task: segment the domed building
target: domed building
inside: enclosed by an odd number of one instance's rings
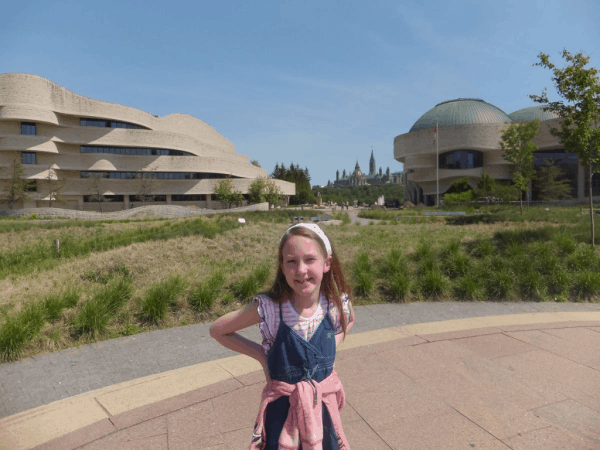
[[[162,118],[131,107],[83,97],[39,76],[26,74],[0,74],[0,195],[4,195],[3,187],[11,176],[6,172],[15,159],[23,166],[24,178],[30,179],[30,199],[17,203],[16,208],[44,207],[49,205],[49,182],[57,179],[66,182],[61,193],[66,203],[53,206],[82,210],[98,209],[98,203],[93,199],[100,197],[106,202],[103,211],[118,210],[141,205],[140,198],[152,190],[153,204],[193,205],[217,210],[223,206],[214,197],[215,185],[224,178],[230,178],[234,187],[247,197],[249,186],[255,178],[268,176],[267,170],[250,163],[249,157],[235,152],[235,145],[202,120],[186,114],[170,114]],[[286,198],[295,194],[295,184],[280,180],[274,180]]]
[[[559,117],[553,112],[543,110],[541,105],[526,108],[507,114],[499,108],[480,99],[472,98],[460,98],[439,103],[421,116],[407,133],[394,137],[394,158],[404,164],[405,199],[416,204],[420,202],[430,205],[436,205],[437,184],[439,178],[439,194],[441,200],[455,179],[469,177],[469,186],[475,189],[483,170],[498,180],[511,180],[510,165],[503,157],[500,143],[502,134],[511,123],[539,119],[542,123],[534,144],[539,148],[534,154],[534,163],[538,168],[549,159],[554,160],[561,168],[564,175],[570,179],[572,188],[572,197],[582,199],[589,194],[584,172],[575,155],[566,153],[556,137],[550,133],[550,127],[559,128]],[[593,195],[600,195],[600,182],[593,189]],[[533,200],[537,199],[536,188],[530,190]],[[437,122],[437,133],[433,132]]]

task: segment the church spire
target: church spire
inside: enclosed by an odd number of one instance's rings
[[[360,167],[358,161],[358,159],[355,166],[355,171],[360,171]]]

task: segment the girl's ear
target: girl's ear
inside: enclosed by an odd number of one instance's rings
[[[332,256],[327,256],[324,263],[324,273],[326,273],[330,270],[331,266],[331,264]]]

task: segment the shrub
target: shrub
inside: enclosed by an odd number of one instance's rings
[[[73,286],[69,286],[63,291],[62,296],[64,303],[65,308],[71,308],[76,306],[80,299],[80,293],[77,288]]]
[[[408,270],[408,265],[406,261],[403,257],[402,252],[398,249],[390,249],[385,255],[383,259],[380,263],[379,274],[382,278],[389,280],[397,274],[400,273],[406,273]]]
[[[547,290],[548,294],[555,296],[564,295],[568,290],[571,284],[571,274],[565,271],[560,268],[556,268],[547,274],[545,278],[545,283]]]
[[[508,268],[503,268],[499,270],[492,268],[492,270],[489,274],[486,285],[486,290],[488,297],[492,299],[508,300],[513,298],[515,286],[514,274]]]
[[[519,282],[520,292],[523,300],[544,300],[546,293],[546,289],[542,275],[538,271],[531,269],[519,272]]]
[[[595,295],[600,294],[600,273],[590,270],[586,270],[575,274],[572,287],[573,293],[578,299],[584,298],[589,299]]]
[[[6,321],[0,329],[0,358],[4,360],[9,361],[16,359],[20,356],[22,350],[31,340],[34,336],[38,334],[44,325],[46,314],[43,304],[39,303],[31,303],[25,307],[17,314],[11,317],[7,317]]]
[[[60,294],[54,294],[47,295],[43,303],[45,311],[45,315],[46,319],[52,321],[57,319],[61,317],[62,311],[65,306],[63,298]]]
[[[370,294],[373,290],[374,286],[374,279],[372,274],[369,272],[360,271],[354,275],[355,289],[356,294],[362,296],[366,296]]]
[[[571,236],[565,233],[559,233],[555,235],[554,239],[562,256],[568,255],[574,252],[576,248],[577,244],[576,243]]]
[[[221,292],[225,282],[225,278],[222,272],[216,272],[205,282],[197,286],[188,296],[188,301],[192,308],[198,311],[203,311],[208,310],[211,308]]]
[[[130,281],[124,278],[119,278],[96,292],[93,298],[85,303],[78,312],[73,321],[74,328],[81,334],[89,334],[94,338],[106,330],[109,320],[116,315],[119,310],[127,303],[133,292],[133,287]]]
[[[444,271],[450,278],[459,277],[465,275],[468,273],[471,267],[471,259],[460,250],[453,253],[447,253],[445,258],[443,259],[444,263]]]
[[[141,301],[141,305],[140,317],[144,320],[152,322],[157,322],[164,318],[168,307],[173,306],[175,302],[183,293],[187,287],[186,282],[182,279],[180,275],[176,275],[170,277],[163,281],[157,283],[150,287],[144,296]]]
[[[475,300],[478,296],[480,289],[478,284],[475,280],[472,275],[466,275],[456,280],[452,288],[453,295],[461,300]]]
[[[355,286],[355,290],[358,295],[366,296],[372,292],[374,287],[374,283],[373,268],[368,254],[364,251],[359,251],[356,256],[352,269]]]
[[[419,282],[419,288],[421,293],[426,297],[434,297],[442,295],[446,293],[448,289],[448,283],[447,279],[443,276],[442,272],[434,269],[435,270],[428,270],[420,277]]]
[[[232,285],[231,290],[233,294],[236,298],[243,299],[249,298],[258,292],[263,286],[268,279],[270,274],[270,266],[265,263],[257,267],[247,276],[238,280]]]
[[[391,295],[394,300],[403,300],[410,291],[410,280],[407,272],[398,272],[390,276],[388,282],[388,289]]]

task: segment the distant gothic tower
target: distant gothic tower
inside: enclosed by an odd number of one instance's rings
[[[390,169],[388,165],[386,172],[386,176],[388,181],[389,181],[390,175]]]
[[[339,170],[337,170],[336,173],[336,181],[339,181]]]
[[[347,170],[343,169],[343,177],[346,177],[347,176],[346,171]]]
[[[376,170],[376,165],[374,155],[372,149],[369,165],[369,175],[371,175],[375,174]]]
[[[357,160],[355,167],[355,171],[361,171],[359,165],[358,161]]]
[[[379,171],[379,175],[382,176],[382,169],[380,166]]]

